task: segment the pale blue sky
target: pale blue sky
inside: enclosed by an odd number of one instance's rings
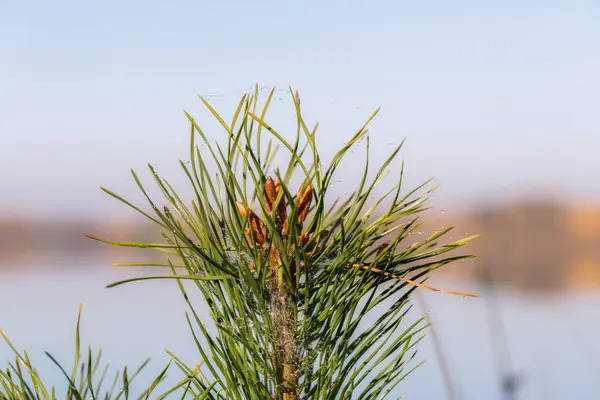
[[[299,88],[309,121],[321,120],[321,140],[326,152],[341,144],[379,104],[383,110],[373,127],[373,149],[379,157],[391,142],[408,139],[404,155],[412,184],[433,175],[443,184],[434,202],[445,207],[469,206],[485,199],[513,197],[521,193],[548,193],[576,201],[587,198],[600,199],[600,159],[597,155],[600,142],[600,3],[593,1],[328,1],[67,1],[0,0],[0,215],[99,216],[123,212],[123,208],[97,190],[100,184],[125,194],[135,193],[128,168],[142,169],[146,160],[154,163],[170,177],[178,173],[177,158],[185,157],[188,130],[182,109],[203,116],[196,94],[235,92],[255,84]],[[227,114],[238,100],[239,93],[215,98],[214,105]],[[275,119],[281,130],[292,126],[293,121],[282,100]],[[351,180],[354,172],[351,164],[342,179]]]

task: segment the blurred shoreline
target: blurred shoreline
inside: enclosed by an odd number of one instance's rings
[[[453,241],[475,234],[482,235],[467,246],[466,252],[478,256],[474,259],[456,263],[439,271],[436,275],[464,279],[474,279],[481,283],[491,283],[527,291],[551,291],[573,289],[600,289],[600,204],[589,206],[564,204],[559,202],[518,201],[510,203],[497,204],[460,212],[428,211],[421,216],[422,226],[408,238],[407,242],[422,240],[435,231],[451,226],[457,227],[448,234],[446,241]],[[49,260],[59,258],[64,265],[81,261],[81,257],[105,258],[114,261],[158,261],[165,255],[144,249],[111,246],[84,237],[85,233],[115,241],[163,242],[157,227],[140,217],[132,220],[119,219],[98,221],[93,219],[61,222],[36,220],[0,219],[0,269],[10,269],[25,265],[43,265]]]

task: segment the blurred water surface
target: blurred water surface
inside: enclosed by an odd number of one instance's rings
[[[523,379],[518,399],[597,399],[600,391],[600,346],[593,340],[600,336],[600,292],[572,291],[551,295],[528,296],[512,291],[495,289],[493,293],[472,283],[445,278],[434,283],[440,286],[476,292],[482,297],[473,299],[436,293],[422,292],[426,310],[416,303],[411,319],[426,311],[434,324],[448,362],[458,399],[501,399],[494,347],[498,349],[499,343],[493,338],[498,336],[499,315],[506,330],[509,353],[501,352],[502,356],[510,358],[510,364]],[[105,357],[115,368],[127,364],[130,370],[149,356],[153,359],[146,374],[141,375],[140,381],[157,372],[169,359],[163,349],[167,348],[191,364],[200,360],[185,321],[185,304],[174,282],[147,281],[109,289],[104,286],[117,280],[139,275],[139,271],[108,266],[108,258],[82,258],[66,267],[58,260],[45,265],[32,265],[0,269],[0,325],[19,349],[27,349],[40,371],[50,379],[59,379],[58,371],[42,353],[47,350],[69,367],[72,359],[77,306],[83,302],[82,334],[84,343],[103,347]],[[421,346],[418,360],[428,360],[400,386],[398,393],[409,399],[445,399],[444,388],[431,337],[427,336]],[[7,346],[0,344],[0,362],[5,363],[12,356]],[[491,312],[490,304],[497,304],[500,314]],[[177,378],[174,368],[169,379]]]

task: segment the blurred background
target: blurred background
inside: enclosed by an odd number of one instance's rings
[[[353,134],[379,105],[383,108],[370,130],[372,158],[381,161],[402,138],[408,139],[400,155],[406,162],[406,190],[433,176],[441,186],[430,201],[436,208],[425,215],[422,234],[456,225],[452,240],[480,232],[482,236],[467,249],[478,257],[441,270],[433,282],[443,288],[476,292],[476,299],[420,291],[414,314],[426,314],[435,327],[422,346],[420,358],[429,360],[399,388],[407,399],[598,399],[600,385],[600,285],[600,159],[597,154],[600,143],[600,4],[594,1],[574,0],[481,2],[477,1],[307,1],[299,2],[107,1],[103,2],[0,0],[0,325],[19,348],[26,348],[49,376],[59,376],[42,354],[48,349],[66,364],[70,361],[78,303],[84,302],[83,338],[104,347],[106,356],[116,365],[137,363],[152,355],[156,371],[166,358],[163,347],[197,361],[176,286],[159,282],[104,289],[110,282],[148,272],[107,266],[111,261],[144,261],[146,253],[108,247],[83,237],[84,232],[124,241],[156,240],[158,232],[132,211],[97,189],[102,185],[143,205],[128,169],[133,168],[145,178],[146,162],[150,162],[178,188],[186,184],[177,160],[187,160],[189,128],[182,110],[190,111],[216,141],[224,137],[195,96],[204,95],[222,115],[231,116],[241,95],[258,82],[262,93],[276,87],[274,106],[266,119],[284,134],[293,135],[296,127],[287,86],[299,89],[306,121],[319,123],[320,144],[325,160]],[[364,144],[339,173],[339,195],[352,190],[364,159]],[[7,347],[0,344],[0,363],[12,357]]]

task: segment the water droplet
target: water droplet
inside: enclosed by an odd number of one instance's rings
[[[441,212],[441,214],[445,214],[445,211],[443,209],[439,212]]]
[[[339,185],[343,182],[340,180],[338,180],[337,183]]]

